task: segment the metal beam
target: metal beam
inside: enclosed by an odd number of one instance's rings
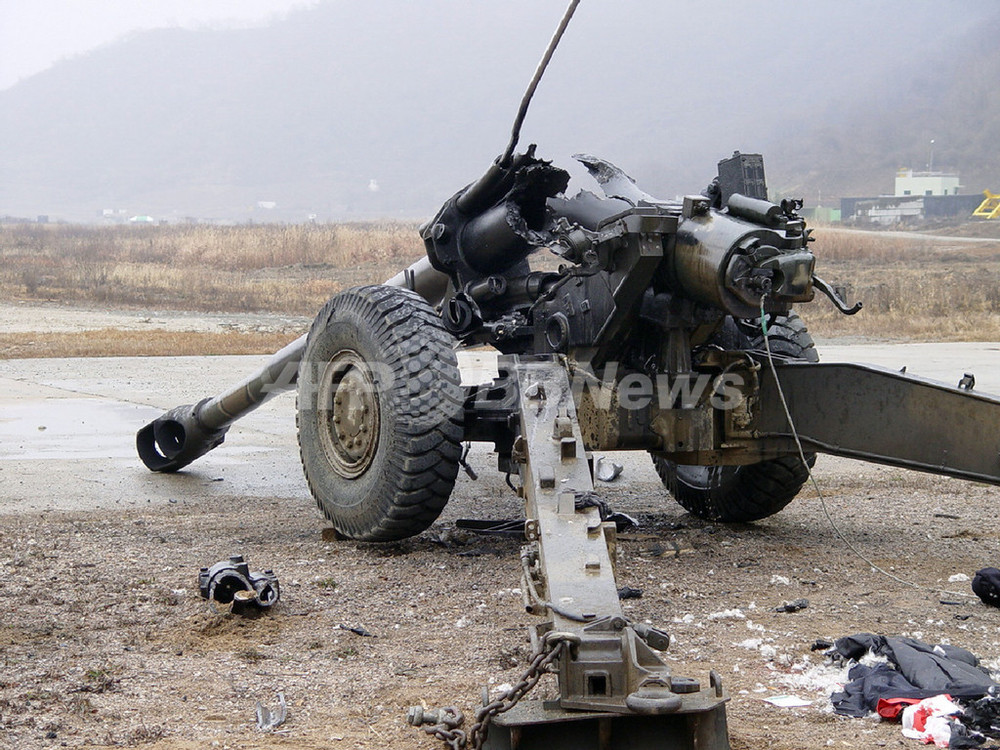
[[[998,397],[875,366],[854,364],[782,363],[775,368],[797,431],[806,449],[981,482],[1000,484],[1000,401]],[[768,449],[795,451],[791,433],[769,365],[761,366],[759,410],[751,431],[759,444]]]
[[[493,720],[486,745],[491,750],[579,748],[649,750],[656,748],[729,750],[722,683],[714,672],[704,688],[695,680],[673,676],[653,648],[666,649],[669,639],[663,631],[627,622],[619,602],[609,541],[613,540],[613,524],[602,523],[599,508],[586,504],[593,496],[593,481],[579,426],[565,361],[554,356],[523,358],[502,358],[500,367],[513,373],[517,384],[520,434],[514,446],[514,459],[519,462],[527,517],[526,532],[529,542],[524,551],[526,609],[548,618],[534,633],[540,638],[552,632],[574,645],[558,659],[559,701],[553,704],[525,700]]]

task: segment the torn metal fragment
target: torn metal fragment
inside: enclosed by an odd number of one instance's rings
[[[277,578],[272,570],[251,573],[248,565],[241,555],[235,555],[226,560],[221,561],[208,568],[202,568],[199,574],[199,589],[203,598],[208,599],[213,609],[216,603],[231,606],[231,611],[237,614],[246,614],[250,612],[270,607],[279,600],[280,590]]]
[[[273,712],[266,706],[258,701],[256,705],[256,717],[258,729],[265,732],[269,732],[286,722],[288,715],[287,706],[284,694],[281,692],[277,692],[278,704],[278,708]]]

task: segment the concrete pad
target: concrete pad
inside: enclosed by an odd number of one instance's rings
[[[873,364],[897,370],[905,366],[908,373],[940,381],[955,387],[963,375],[968,372],[975,374],[977,391],[1000,395],[1000,343],[991,342],[911,343],[887,344],[857,344],[848,345],[818,341],[817,346],[822,362],[851,362]]]
[[[280,395],[233,426],[223,446],[203,457],[185,471],[163,476],[147,471],[134,452],[134,432],[167,409],[207,397],[240,380],[268,359],[264,356],[217,357],[54,359],[9,360],[0,366],[0,513],[126,507],[138,507],[144,504],[207,501],[219,496],[271,497],[311,503],[298,458],[293,395]],[[899,369],[955,385],[964,372],[975,372],[978,391],[1000,393],[1000,344],[990,343],[824,345],[819,343],[823,361],[859,361]],[[625,465],[624,475],[617,483],[633,492],[654,491],[660,484],[645,453],[615,453],[614,460]],[[495,373],[495,354],[488,351],[460,352],[464,382],[487,382]],[[469,459],[480,472],[491,472],[496,464],[489,445],[476,445]],[[482,491],[463,478],[455,495]]]

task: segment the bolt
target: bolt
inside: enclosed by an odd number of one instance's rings
[[[532,383],[526,387],[524,394],[527,399],[536,400],[545,400],[545,394],[544,387],[539,383]]]
[[[411,706],[408,711],[407,718],[409,724],[413,726],[419,726],[425,724],[437,724],[442,723],[442,716],[443,712],[440,710],[431,710],[425,709],[421,706]]]
[[[450,237],[449,227],[442,223],[438,223],[433,226],[432,233],[433,238],[436,242],[443,243],[448,241]]]

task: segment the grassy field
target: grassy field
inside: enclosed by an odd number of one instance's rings
[[[95,227],[67,225],[0,225],[0,293],[7,300],[26,299],[132,308],[238,312],[275,311],[291,314],[312,314],[335,292],[353,285],[383,281],[420,256],[423,250],[415,225],[389,223],[385,224],[210,226],[204,225]]]
[[[935,341],[1000,341],[1000,239],[995,243],[964,243],[942,236],[941,240],[918,236],[908,237],[896,234],[862,233],[830,228],[818,228],[811,248],[817,256],[817,273],[828,281],[845,287],[849,301],[862,300],[865,309],[853,317],[843,316],[820,294],[813,303],[799,309],[815,335],[822,337],[861,336],[877,339],[901,339]],[[969,234],[982,233],[982,227],[973,227]],[[957,228],[952,234],[961,235],[963,229]]]
[[[267,312],[311,316],[337,290],[382,281],[423,255],[415,224],[384,224],[213,226],[88,226],[13,224],[0,225],[0,300],[120,309],[219,312]],[[1000,340],[1000,243],[969,243],[885,234],[860,233],[820,227],[811,247],[818,257],[818,273],[831,282],[845,287],[850,300],[863,300],[866,309],[852,318],[839,315],[823,297],[799,310],[817,337],[857,336],[876,339],[949,340]],[[293,337],[283,332],[220,333],[155,331],[138,336],[110,329],[71,333],[47,333],[42,322],[37,333],[0,332],[0,357],[55,356],[260,353],[271,352]],[[969,227],[966,234],[987,234],[995,229],[981,224]]]

